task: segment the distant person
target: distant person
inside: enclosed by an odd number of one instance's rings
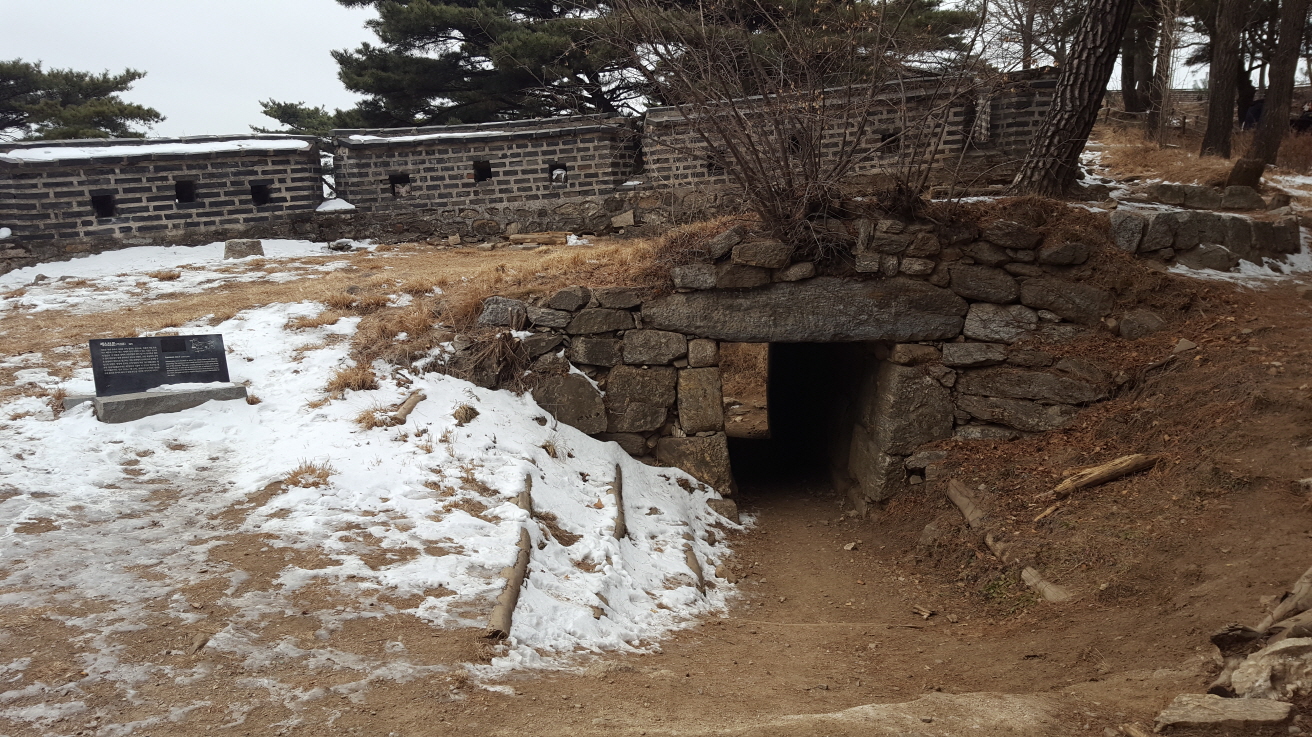
[[[1264,98],[1258,98],[1252,102],[1247,111],[1242,126],[1242,130],[1251,130],[1256,128],[1260,122],[1264,111]]]

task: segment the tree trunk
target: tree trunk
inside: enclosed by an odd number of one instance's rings
[[[1165,121],[1163,115],[1165,106],[1169,103],[1169,99],[1173,74],[1173,57],[1176,45],[1176,26],[1177,20],[1174,16],[1174,4],[1162,2],[1158,4],[1159,19],[1158,44],[1154,69],[1148,99],[1148,113],[1146,117],[1145,136],[1148,140],[1161,144],[1165,142]]]
[[[1154,51],[1156,47],[1157,27],[1155,15],[1149,14],[1140,22],[1137,34],[1138,50],[1136,56],[1136,77],[1138,88],[1138,96],[1142,106],[1136,112],[1145,112],[1148,108],[1148,97],[1153,71]]]
[[[1242,123],[1246,119],[1248,110],[1251,106],[1256,96],[1256,91],[1251,79],[1251,70],[1243,67],[1242,63],[1236,74],[1236,87],[1237,91],[1236,100],[1236,119]]]
[[[1026,157],[1012,185],[1012,192],[1045,196],[1060,196],[1067,191],[1076,178],[1079,157],[1095,122],[1116,60],[1119,44],[1128,24],[1135,0],[1091,0],[1075,32],[1066,63],[1059,74],[1052,106],[1036,132]]]
[[[1214,35],[1211,41],[1211,58],[1209,74],[1208,113],[1200,152],[1201,156],[1219,156],[1230,159],[1236,97],[1236,90],[1240,67],[1239,53],[1244,4],[1243,0],[1220,0],[1217,10]]]
[[[1135,75],[1137,46],[1135,37],[1136,29],[1132,26],[1124,36],[1122,44],[1121,71],[1121,84],[1123,108],[1126,112],[1136,112],[1142,109],[1138,94]]]
[[[1306,24],[1309,0],[1283,0],[1280,7],[1278,39],[1271,63],[1268,89],[1261,120],[1250,147],[1244,158],[1239,161],[1231,173],[1229,184],[1256,186],[1260,180],[1261,172],[1255,163],[1274,164],[1283,138],[1289,129],[1289,114],[1299,53]]]

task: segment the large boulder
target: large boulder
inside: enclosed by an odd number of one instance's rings
[[[657,461],[664,465],[680,468],[724,496],[730,496],[734,489],[726,436],[721,432],[709,436],[680,438],[670,437],[661,438],[657,443],[655,453]]]
[[[1136,253],[1139,249],[1144,233],[1147,228],[1147,219],[1142,215],[1136,212],[1118,209],[1111,214],[1110,219],[1113,238],[1118,249],[1131,253]]]
[[[1227,728],[1245,730],[1243,734],[1253,734],[1252,730],[1262,727],[1272,727],[1286,724],[1294,714],[1292,704],[1262,699],[1225,698],[1211,694],[1181,694],[1157,717],[1155,731],[1161,731],[1172,727],[1189,728]]]
[[[1064,404],[1084,404],[1108,398],[1107,393],[1102,387],[1077,379],[1044,372],[998,367],[960,373],[956,386],[958,393],[991,397],[1033,400]]]
[[[533,389],[532,396],[539,405],[561,422],[574,427],[587,434],[594,434],[604,431],[607,425],[606,411],[601,395],[587,378],[578,374],[546,376]]]
[[[737,264],[773,269],[786,267],[790,261],[793,249],[789,246],[777,240],[753,240],[738,244],[732,250],[732,261]]]
[[[643,304],[642,318],[646,327],[735,342],[803,342],[876,341],[910,342],[951,339],[960,333],[968,303],[949,291],[918,281],[898,278],[864,282],[827,277],[819,277],[800,282],[781,282],[750,291],[704,291],[669,295]]]
[[[1046,309],[1069,321],[1084,325],[1094,325],[1111,312],[1114,300],[1109,292],[1088,284],[1050,278],[1033,278],[1025,281],[1021,289],[1021,303],[1035,309]]]
[[[678,404],[679,424],[685,433],[692,434],[711,431],[720,431],[724,429],[723,400],[719,368],[691,368],[679,371],[678,380]]]
[[[672,267],[670,272],[675,288],[703,290],[715,288],[717,283],[717,269],[715,265],[704,263],[696,263]]]
[[[1176,259],[1178,263],[1193,269],[1206,269],[1227,272],[1238,266],[1240,258],[1224,246],[1213,243],[1203,243],[1190,250],[1177,254]]]
[[[964,335],[973,340],[990,342],[1013,343],[1025,337],[1038,326],[1039,318],[1034,310],[1022,305],[998,305],[986,303],[973,303],[970,307],[964,323]]]
[[[1029,400],[963,395],[957,397],[957,407],[975,418],[986,422],[997,423],[1026,432],[1043,432],[1064,427],[1072,421],[1078,412],[1077,408],[1061,404],[1043,405]]]
[[[771,279],[770,270],[761,267],[732,263],[726,263],[716,266],[716,278],[715,287],[722,289],[750,289],[770,283]]]
[[[1247,699],[1266,699],[1286,701],[1312,693],[1312,638],[1289,638],[1264,648],[1250,655],[1233,673],[1231,683],[1237,697]]]
[[[1015,302],[1020,295],[1020,284],[1014,277],[1000,269],[979,265],[953,264],[950,268],[950,289],[958,295],[968,300],[1002,304]]]
[[[1037,250],[1037,260],[1039,264],[1054,265],[1077,265],[1085,263],[1089,258],[1091,249],[1088,244],[1080,241],[1072,241],[1068,240],[1045,244]]]
[[[1120,318],[1118,325],[1119,334],[1123,338],[1129,340],[1136,340],[1159,331],[1165,327],[1165,320],[1155,313],[1148,310],[1139,309],[1127,313]]]

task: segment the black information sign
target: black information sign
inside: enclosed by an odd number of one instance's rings
[[[89,340],[94,379],[97,397],[146,391],[164,384],[229,382],[229,375],[222,335],[202,335]]]

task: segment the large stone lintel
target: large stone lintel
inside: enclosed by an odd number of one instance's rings
[[[93,405],[96,417],[104,423],[123,423],[158,414],[178,412],[199,406],[211,400],[222,401],[247,398],[247,390],[245,386],[233,384],[223,384],[208,388],[182,391],[142,392],[94,398]]]
[[[693,336],[738,342],[769,342],[914,341],[951,339],[960,334],[967,309],[966,301],[945,289],[910,279],[855,281],[825,276],[798,282],[782,282],[751,290],[712,290],[670,295],[645,303],[642,314],[645,327],[680,332]]]

